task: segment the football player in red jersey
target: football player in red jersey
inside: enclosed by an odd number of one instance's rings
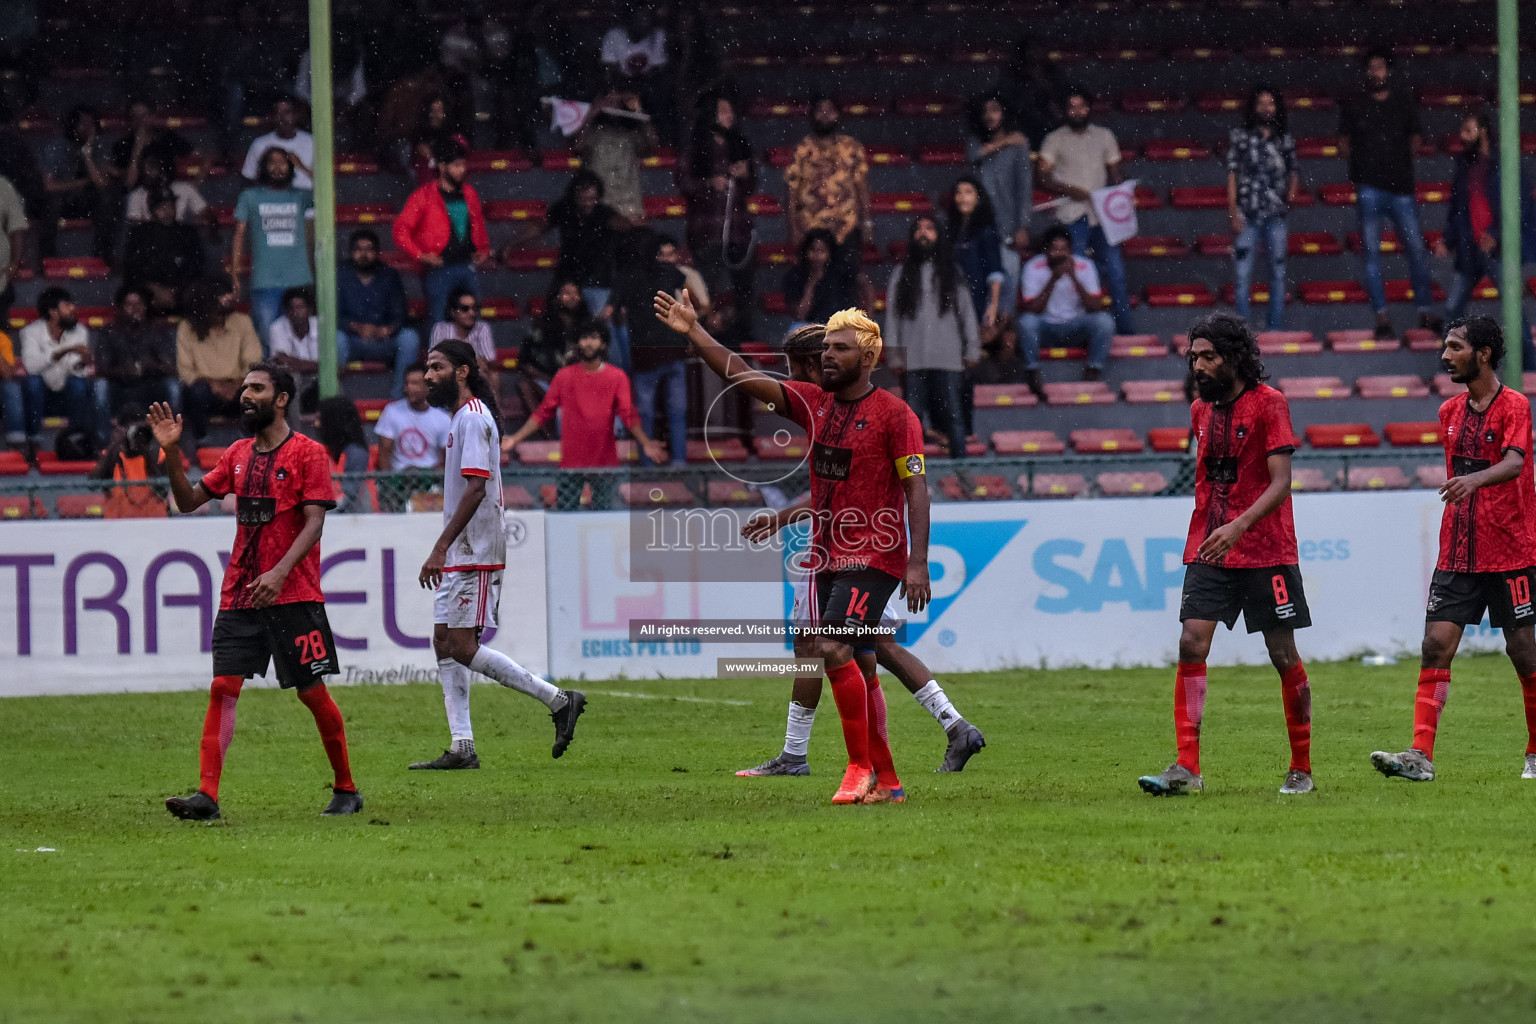
[[[926,607],[931,592],[927,560],[929,525],[922,431],[916,416],[899,398],[869,382],[883,345],[877,325],[857,309],[840,311],[826,323],[821,384],[787,381],[754,370],[702,330],[686,293],[680,301],[661,291],[653,299],[657,318],[685,336],[711,370],[806,430],[811,444],[811,484],[815,517],[809,555],[817,561],[815,580],[818,625],[829,629],[817,639],[843,727],[850,762],[833,803],[899,802],[905,799],[885,735],[885,703],[876,678],[871,686],[856,659],[846,628],[877,625],[887,602],[899,586],[912,612]]]
[[[328,454],[321,444],[289,429],[286,413],[296,391],[293,375],[277,364],[263,363],[251,367],[240,388],[241,425],[251,435],[226,449],[216,466],[192,486],[186,476],[179,447],[183,420],[162,402],[153,405],[147,420],[164,452],[169,486],[179,511],[187,513],[231,493],[236,497],[236,536],[224,577],[212,638],[214,675],[200,749],[200,787],[192,796],[166,799],[167,810],[186,821],[219,819],[218,791],[224,758],[234,731],[237,702],[245,677],[264,674],[273,661],[281,687],[293,688],[314,717],[334,773],[333,796],[323,815],[346,815],[360,812],[364,803],[351,777],[343,719],[323,680],[340,671],[320,585],[320,541],[326,511],[335,506]]]
[[[1492,626],[1503,631],[1507,651],[1522,687],[1528,738],[1522,778],[1536,778],[1536,615],[1531,592],[1536,583],[1536,488],[1531,457],[1532,417],[1528,398],[1503,384],[1498,375],[1506,344],[1499,323],[1483,315],[1459,320],[1448,329],[1441,362],[1455,382],[1467,385],[1467,393],[1445,401],[1439,410],[1448,479],[1439,491],[1444,502],[1438,560],[1430,586],[1415,709],[1412,747],[1400,753],[1372,752],[1371,761],[1382,774],[1420,782],[1434,779],[1433,748],[1440,713],[1447,699],[1453,659],[1466,626],[1481,623],[1486,610]]]
[[[1232,628],[1241,612],[1248,632],[1262,632],[1272,662],[1279,673],[1292,759],[1280,793],[1293,796],[1314,791],[1310,761],[1311,698],[1308,678],[1294,642],[1294,630],[1311,625],[1300,572],[1291,498],[1291,458],[1295,441],[1285,397],[1267,384],[1256,340],[1245,320],[1222,312],[1201,319],[1190,329],[1188,359],[1198,396],[1191,406],[1192,444],[1196,445],[1196,498],[1184,556],[1186,568],[1180,611],[1182,625],[1174,702],[1177,760],[1161,773],[1139,778],[1141,789],[1152,795],[1177,795],[1202,791],[1199,736],[1207,685],[1206,660],[1218,621]]]

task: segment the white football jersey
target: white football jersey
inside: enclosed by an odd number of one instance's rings
[[[445,570],[496,570],[505,567],[505,535],[503,523],[499,431],[493,415],[480,400],[472,398],[454,414],[445,454],[444,497],[444,525],[452,518],[466,489],[466,477],[479,477],[486,480],[485,496],[474,515],[449,548]]]

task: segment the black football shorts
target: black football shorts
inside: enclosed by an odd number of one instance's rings
[[[1433,574],[1427,603],[1426,622],[1447,622],[1465,626],[1480,624],[1486,610],[1493,627],[1503,629],[1526,627],[1536,624],[1536,609],[1533,605],[1532,594],[1536,584],[1536,567],[1506,572],[1473,573],[1437,570]]]
[[[272,606],[262,609],[232,609],[219,611],[215,620],[212,639],[214,675],[256,676],[265,674],[270,662],[275,662],[278,681],[283,688],[303,688],[340,671],[333,638],[323,602],[297,602]]]
[[[876,568],[860,567],[833,572],[818,572],[814,578],[814,593],[817,607],[818,625],[876,625],[880,623],[888,602],[902,582],[899,578]],[[873,652],[877,640],[873,637],[847,640],[857,653]]]
[[[1231,568],[1195,563],[1186,566],[1180,610],[1180,621],[1194,619],[1222,622],[1231,630],[1241,612],[1248,633],[1304,628],[1312,625],[1298,565],[1289,565],[1259,568]]]

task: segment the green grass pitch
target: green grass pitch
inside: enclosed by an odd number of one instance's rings
[[[932,775],[943,749],[939,728],[891,681],[891,734],[911,800],[904,806],[833,808],[841,741],[829,693],[812,742],[810,779],[736,779],[731,772],[778,750],[788,686],[772,682],[597,683],[570,754],[552,762],[548,720],[533,701],[483,685],[473,693],[483,771],[451,774],[406,773],[406,762],[438,753],[446,739],[439,691],[428,686],[337,688],[367,809],[357,820],[320,819],[329,774],[309,715],[289,693],[246,691],[224,781],[225,821],[209,826],[172,821],[160,801],[192,786],[204,694],[0,700],[0,1022],[785,1021],[1529,1021],[1536,1018],[1536,783],[1519,780],[1525,733],[1516,678],[1503,658],[1458,661],[1432,785],[1378,778],[1365,755],[1408,743],[1415,668],[1314,665],[1316,796],[1278,797],[1287,757],[1278,683],[1269,669],[1213,670],[1205,723],[1205,796],[1157,801],[1138,792],[1134,779],[1172,759],[1171,670],[1010,672],[945,680],[960,709],[985,730],[991,744],[962,775]]]

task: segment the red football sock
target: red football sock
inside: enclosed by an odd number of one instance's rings
[[[1413,747],[1432,760],[1438,722],[1447,699],[1451,673],[1449,669],[1421,669],[1418,682],[1414,720]]]
[[[855,660],[851,660],[840,666],[827,670],[832,692],[841,720],[850,766],[861,766],[873,770],[869,753],[869,732],[867,720],[867,691],[862,672]]]
[[[243,677],[226,675],[215,677],[210,688],[210,698],[200,745],[200,790],[217,802],[224,758],[235,729],[237,701],[243,685]]]
[[[1528,734],[1528,745],[1526,749],[1527,754],[1536,753],[1536,674],[1520,677]]]
[[[1199,732],[1207,688],[1207,673],[1205,663],[1180,663],[1177,668],[1174,704],[1175,729],[1179,764],[1195,774],[1200,774],[1200,753]]]
[[[349,759],[343,719],[326,686],[322,683],[298,692],[299,699],[311,710],[335,776],[334,789],[356,792],[356,788],[350,773]]]
[[[1283,703],[1291,750],[1290,769],[1310,772],[1311,710],[1311,698],[1310,687],[1304,664],[1299,661],[1281,675]]]
[[[865,680],[867,698],[866,706],[869,734],[869,749],[872,764],[876,772],[879,786],[897,790],[901,784],[896,772],[888,740],[886,703],[877,673],[871,673]]]

